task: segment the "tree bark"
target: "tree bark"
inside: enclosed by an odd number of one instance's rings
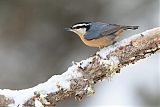
[[[113,74],[119,73],[121,68],[126,66],[130,64],[133,64],[139,60],[147,57],[156,52],[159,52],[160,48],[160,27],[158,27],[150,30],[148,30],[139,34],[134,35],[115,44],[107,47],[105,47],[99,51],[94,55],[85,60],[83,60],[80,62],[73,62],[73,66],[69,67],[67,71],[60,75],[55,75],[51,77],[48,81],[40,84],[32,88],[20,90],[18,90],[0,89],[0,106],[3,107],[8,106],[12,106],[37,107],[46,107],[55,106],[56,102],[60,101],[71,96],[74,96],[76,100],[80,100],[85,96],[89,96],[94,94],[94,85],[101,80],[105,79],[109,79]]]

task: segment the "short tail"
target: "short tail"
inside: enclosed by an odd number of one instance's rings
[[[125,30],[129,29],[134,30],[138,29],[139,26],[124,26],[124,29],[127,29]]]

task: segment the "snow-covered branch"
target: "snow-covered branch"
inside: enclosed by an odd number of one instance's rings
[[[85,60],[83,60],[80,62],[73,62],[73,66],[69,67],[67,71],[60,75],[56,75],[52,76],[49,80],[36,86],[35,87],[26,89],[18,90],[0,89],[0,107],[6,106],[23,107],[43,107],[54,106],[57,102],[62,100],[71,96],[75,96],[75,100],[80,100],[85,96],[93,95],[94,93],[94,84],[99,81],[103,79],[107,79],[109,78],[114,74],[119,73],[121,68],[132,63],[132,64],[141,59],[143,59],[156,52],[160,49],[160,27],[155,28],[132,36],[113,45],[104,48],[99,51],[94,55]]]

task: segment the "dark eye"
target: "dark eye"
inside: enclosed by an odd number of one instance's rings
[[[88,31],[89,30],[91,25],[87,25],[89,26],[86,26],[86,31]]]

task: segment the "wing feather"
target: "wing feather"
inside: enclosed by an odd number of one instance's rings
[[[114,36],[114,32],[115,33],[122,28],[121,27],[120,25],[110,24],[103,23],[99,22],[96,22],[92,24],[90,29],[84,36],[85,39],[90,40],[98,38],[105,36]]]

